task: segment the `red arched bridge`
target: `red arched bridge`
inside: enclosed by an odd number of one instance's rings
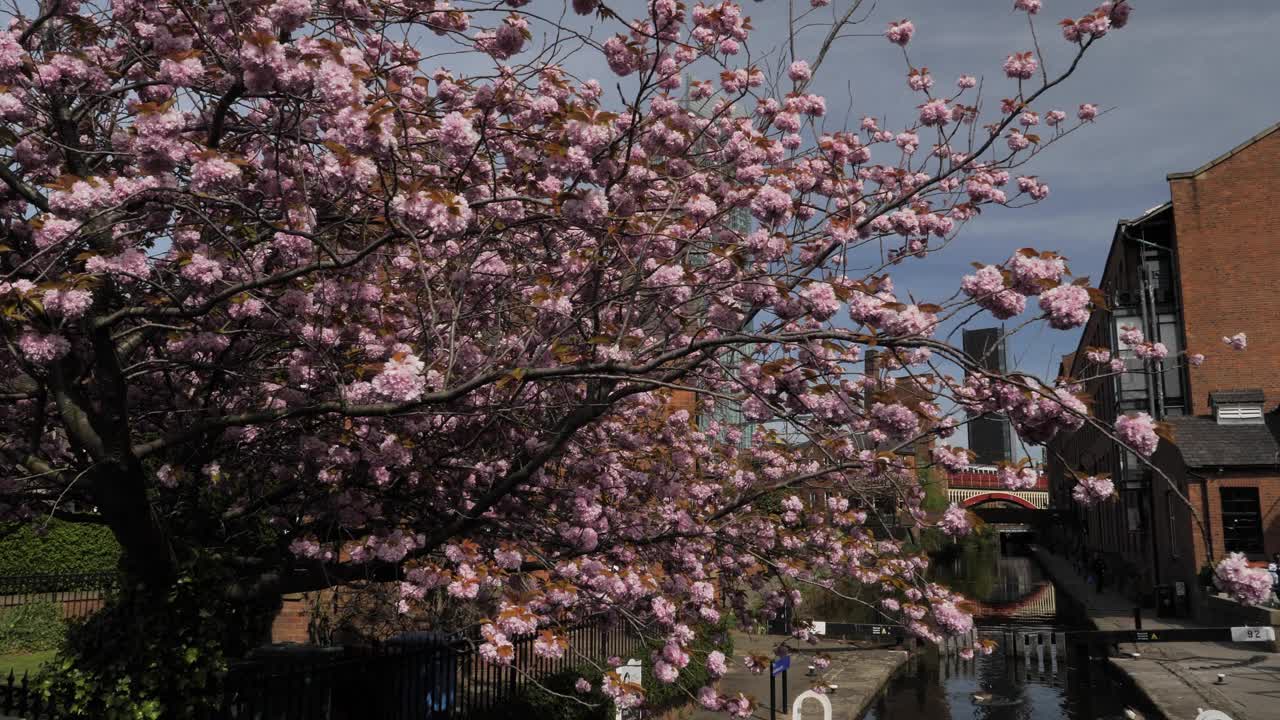
[[[972,466],[964,470],[948,473],[948,500],[973,512],[986,523],[999,526],[1003,533],[1013,533],[1031,530],[1049,506],[1048,478],[1043,474],[1039,474],[1036,482],[1032,487],[1020,490],[1008,490],[1000,480],[995,466]]]
[[[1009,490],[1000,482],[997,469],[993,466],[972,466],[964,470],[948,473],[948,500],[966,508],[976,509],[982,507],[1034,510],[1045,510],[1049,504],[1048,481],[1046,475],[1040,474],[1034,486],[1023,490]]]

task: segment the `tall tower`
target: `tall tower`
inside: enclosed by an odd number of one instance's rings
[[[968,425],[969,449],[975,453],[975,464],[988,465],[1011,461],[1012,451],[1011,427],[1006,417],[994,415],[985,415],[970,419]],[[979,366],[988,372],[1004,374],[1008,369],[1007,347],[1000,328],[984,328],[986,329],[964,330],[963,335],[963,349],[966,354],[977,361]]]

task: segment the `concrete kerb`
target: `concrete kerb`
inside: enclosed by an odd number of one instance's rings
[[[894,675],[910,659],[910,653],[904,650],[853,647],[846,643],[822,642],[814,646],[796,642],[791,650],[790,696],[784,708],[779,697],[778,717],[790,720],[791,700],[807,690],[815,678],[806,675],[805,669],[818,654],[830,657],[831,665],[822,675],[823,681],[838,686],[838,690],[828,696],[832,703],[835,718],[839,720],[856,720],[870,707]],[[720,682],[721,692],[728,694],[742,692],[754,697],[759,702],[754,717],[768,717],[768,675],[753,675],[736,662]],[[735,633],[735,654],[770,654],[773,646],[785,639],[779,636],[755,636]],[[692,713],[692,720],[721,720],[723,713],[698,709]],[[810,708],[806,717],[814,711]]]

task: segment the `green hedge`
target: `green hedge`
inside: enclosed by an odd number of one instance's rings
[[[120,555],[120,549],[109,529],[102,526],[51,521],[45,533],[38,533],[29,525],[0,525],[0,576],[41,574],[92,573],[116,570]]]
[[[51,650],[59,647],[65,635],[66,626],[61,617],[61,608],[58,602],[41,602],[0,610],[0,654]]]
[[[665,684],[658,681],[650,663],[646,662],[642,680],[645,696],[645,714],[656,714],[679,707],[691,702],[691,698],[702,687],[710,683],[712,679],[706,667],[705,659],[712,650],[720,650],[731,663],[733,659],[733,641],[728,629],[728,623],[723,620],[716,625],[703,625],[696,628],[697,636],[687,649],[691,659],[690,663],[680,671],[675,683]],[[660,650],[660,643],[652,650]]]

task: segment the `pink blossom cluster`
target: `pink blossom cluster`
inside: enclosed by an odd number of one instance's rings
[[[1005,464],[998,467],[997,477],[1004,488],[1015,491],[1033,489],[1039,480],[1039,472],[1033,467],[1021,467]]]
[[[69,353],[71,349],[69,341],[64,337],[57,334],[29,331],[22,334],[17,341],[17,347],[23,358],[34,365],[43,366],[52,364]]]
[[[951,601],[934,602],[931,608],[931,612],[938,625],[946,634],[954,636],[969,632],[973,627],[972,616],[960,609]]]
[[[1067,270],[1064,258],[1054,253],[1036,253],[1029,251],[1024,252],[1020,251],[1012,255],[1005,265],[1011,275],[1011,287],[1023,295],[1038,295],[1046,289],[1060,283]]]
[[[372,388],[387,399],[397,401],[412,401],[421,397],[426,387],[426,381],[423,372],[425,366],[421,359],[411,353],[398,353],[385,363],[381,371],[372,381]]]
[[[1119,337],[1121,343],[1131,347],[1145,342],[1145,337],[1141,329],[1135,326],[1125,325],[1120,326]]]
[[[234,189],[236,183],[241,179],[241,171],[238,166],[226,159],[214,156],[196,163],[192,168],[190,187],[195,192],[209,193],[229,189]]]
[[[905,47],[911,39],[915,31],[915,25],[909,20],[902,20],[890,23],[885,32],[885,36],[891,43]]]
[[[1022,313],[1026,305],[1026,296],[1007,287],[1003,273],[995,266],[987,265],[979,268],[974,274],[963,276],[960,289],[980,306],[988,310],[998,319],[1007,319]]]
[[[943,514],[937,526],[942,532],[952,537],[960,537],[969,534],[971,530],[967,512],[953,502]]]
[[[85,270],[92,273],[112,276],[115,281],[124,285],[128,285],[147,278],[151,273],[151,266],[145,254],[137,249],[128,249],[115,256],[92,255],[85,262]]]
[[[951,111],[944,99],[935,99],[927,102],[920,107],[919,119],[922,124],[928,126],[941,126],[947,124],[951,118]]]
[[[1125,0],[1108,0],[1091,12],[1076,20],[1064,20],[1062,24],[1064,37],[1068,42],[1078,43],[1090,38],[1102,38],[1112,28],[1120,29],[1126,26],[1133,7]]]
[[[46,311],[67,320],[74,320],[79,318],[87,312],[93,301],[93,295],[91,291],[73,288],[64,290],[52,289],[46,291],[41,298]]]
[[[1034,383],[1026,386],[1005,382],[993,382],[981,376],[971,376],[956,393],[957,401],[974,412],[1004,412],[1020,436],[1032,442],[1045,442],[1061,431],[1073,431],[1083,425],[1088,414],[1086,405],[1067,387],[1050,388]]]
[[[1159,361],[1164,359],[1168,354],[1168,349],[1163,343],[1147,341],[1133,346],[1133,351],[1139,358],[1149,361]]]
[[[514,644],[491,623],[481,626],[481,634],[484,640],[478,649],[479,656],[487,662],[502,665],[510,665],[514,658]]]
[[[1115,490],[1113,482],[1108,478],[1096,476],[1077,477],[1077,483],[1072,491],[1072,497],[1079,504],[1086,507],[1102,502],[1114,496]]]
[[[1023,52],[1010,54],[1003,63],[1003,69],[1008,77],[1023,80],[1029,79],[1034,75],[1039,63],[1032,51]]]
[[[397,195],[392,202],[392,208],[403,217],[411,229],[422,229],[446,236],[459,234],[465,230],[472,217],[472,212],[466,199],[457,195],[446,195],[419,191],[406,195]]]
[[[1222,591],[1230,595],[1239,602],[1248,605],[1263,605],[1271,597],[1272,587],[1270,575],[1265,568],[1255,568],[1250,566],[1246,557],[1242,553],[1232,552],[1214,567],[1214,584]]]
[[[1140,412],[1118,417],[1115,422],[1116,435],[1128,446],[1143,457],[1149,457],[1154,453],[1159,443],[1159,437],[1156,432],[1155,422],[1147,413]]]
[[[927,69],[912,69],[908,75],[908,87],[912,90],[918,92],[926,92],[931,89],[934,83],[932,76],[928,73]]]
[[[1247,345],[1247,338],[1245,333],[1241,332],[1229,337],[1224,336],[1221,341],[1236,351],[1242,351],[1246,349]]]
[[[1044,290],[1040,297],[1040,308],[1045,312],[1051,327],[1064,330],[1081,326],[1087,322],[1090,314],[1090,296],[1085,288],[1075,285],[1060,285]]]
[[[919,431],[919,417],[910,408],[898,403],[887,404],[883,403],[877,403],[872,406],[871,415],[877,428],[890,437],[899,440],[909,439]]]
[[[1045,199],[1049,195],[1050,189],[1048,185],[1039,181],[1038,178],[1029,176],[1021,176],[1017,178],[1017,185],[1020,191],[1025,193],[1033,199],[1037,201]]]
[[[930,450],[931,458],[934,463],[948,471],[956,471],[961,470],[969,466],[971,462],[971,453],[967,449],[935,444]]]

